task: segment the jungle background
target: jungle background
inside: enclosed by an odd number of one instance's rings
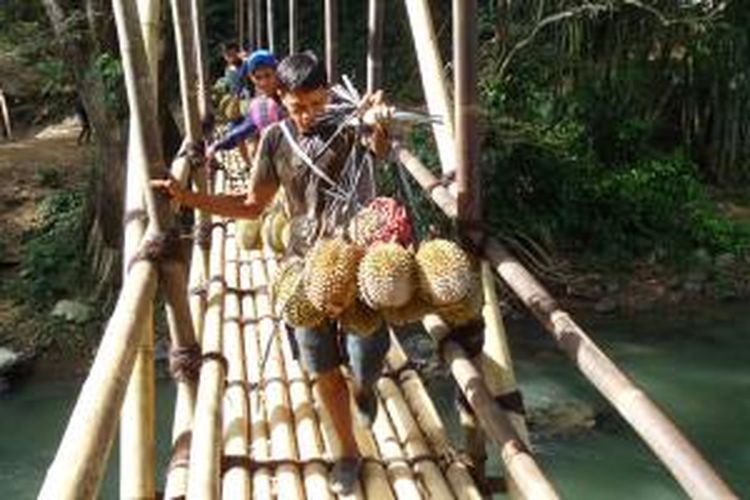
[[[746,298],[750,293],[750,79],[750,1],[652,1],[480,0],[481,163],[486,217],[494,232],[557,294],[577,307],[604,313]],[[15,140],[0,142],[4,212],[0,240],[1,302],[0,343],[26,351],[89,352],[95,345],[119,282],[127,109],[111,6],[106,0],[1,0],[0,5],[0,85],[9,104]],[[422,106],[423,96],[407,16],[402,2],[386,2],[384,86],[390,101],[407,106]],[[340,69],[363,88],[366,45],[366,0],[340,2]],[[166,151],[174,153],[179,144],[179,94],[172,31],[165,21],[160,69],[160,118]],[[205,6],[213,78],[222,73],[221,43],[238,40],[234,0],[215,0]],[[40,130],[71,115],[79,94],[94,129],[94,145],[77,147],[74,134],[63,140],[37,135]],[[322,50],[322,2],[300,2],[301,47]],[[430,2],[448,79],[452,78],[450,0]],[[407,139],[428,165],[438,166],[430,130],[414,128]],[[286,54],[286,2],[276,2],[277,53]],[[418,208],[421,225],[440,225],[439,215],[424,201]],[[79,305],[79,314],[52,314],[64,301]],[[163,16],[169,21],[168,1]]]

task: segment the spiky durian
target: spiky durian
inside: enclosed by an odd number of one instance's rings
[[[470,293],[472,284],[472,267],[469,257],[456,243],[442,239],[435,239],[421,244],[416,255],[416,260],[418,267],[420,287],[425,297],[434,305],[438,306],[456,303],[465,298]]]
[[[383,323],[383,318],[380,313],[372,309],[360,300],[358,298],[354,303],[345,310],[338,319],[343,330],[349,332],[365,337],[369,336],[376,332]]]
[[[326,318],[325,314],[310,303],[304,291],[302,275],[304,268],[304,263],[299,259],[293,259],[281,265],[277,272],[272,285],[272,295],[276,311],[286,323],[294,327],[313,328],[322,323]]]
[[[471,289],[468,295],[458,302],[438,307],[435,312],[449,325],[453,327],[460,327],[476,319],[481,316],[484,299],[480,278],[474,273],[471,278]]]
[[[306,264],[304,279],[305,291],[310,302],[317,308],[333,316],[338,315],[353,303],[356,297],[357,287],[357,269],[363,253],[360,247],[346,242],[339,238],[320,240],[309,252]]]
[[[348,229],[350,239],[361,246],[366,247],[378,242],[397,242],[405,246],[411,244],[413,240],[411,222],[405,208],[396,199],[385,197],[377,197],[372,200],[369,205],[359,211],[355,217],[350,221]]]
[[[360,293],[368,305],[376,309],[385,308],[396,308],[405,305],[413,296],[416,285],[416,267],[413,254],[396,243],[377,243],[368,250],[359,267],[358,278]]]
[[[284,226],[281,232],[281,243],[283,250],[287,250],[290,244],[292,235],[292,226],[290,222],[287,222]]]
[[[415,293],[409,302],[404,306],[396,308],[385,308],[380,311],[388,324],[395,326],[400,326],[421,321],[424,316],[434,311],[434,307],[418,293]]]
[[[264,246],[272,249],[278,252],[283,251],[281,236],[284,226],[288,223],[286,216],[280,208],[276,208],[265,215],[261,231],[261,234]]]
[[[250,250],[256,248],[259,238],[260,230],[262,223],[259,219],[241,219],[236,221],[236,236],[235,240],[239,248],[246,250]]]

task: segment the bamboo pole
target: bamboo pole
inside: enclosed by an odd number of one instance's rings
[[[263,0],[254,0],[255,14],[255,30],[256,40],[255,49],[264,48],[264,34],[263,32],[265,23],[263,13],[263,7],[264,3]]]
[[[155,385],[154,350],[153,305],[149,305],[148,320],[141,324],[140,341],[133,370],[128,385],[120,416],[120,473],[119,490],[121,499],[149,498],[155,495]],[[131,122],[129,132],[125,211],[130,214],[144,212],[143,189],[145,185],[142,173],[147,170],[147,159],[143,144],[139,140],[135,124]],[[160,0],[139,0],[137,6],[151,78],[154,83],[158,78],[158,45],[160,25],[159,15],[161,4]],[[135,257],[146,230],[146,217],[132,217],[126,221],[124,231],[123,272],[123,283],[127,278],[129,262]],[[154,103],[159,99],[156,93],[157,85],[152,85]]]
[[[390,379],[383,377],[377,383],[377,388],[387,410],[391,421],[408,459],[414,462],[412,467],[418,476],[422,478],[422,483],[427,492],[428,497],[434,499],[450,499],[455,498],[440,468],[436,463],[430,448],[425,442],[424,436],[415,421],[397,385]]]
[[[267,462],[270,457],[268,439],[267,414],[265,401],[262,394],[261,385],[262,380],[260,369],[262,350],[259,344],[258,314],[256,310],[254,297],[250,294],[244,294],[242,301],[242,310],[244,330],[244,342],[245,358],[247,362],[247,378],[249,386],[250,430],[251,439],[250,448],[251,459],[259,463]],[[270,467],[257,467],[252,474],[252,487],[254,498],[272,498],[272,473]],[[240,275],[240,282],[242,290],[250,290],[252,286],[252,267],[251,260],[255,254],[251,254],[246,250],[242,250],[241,254]]]
[[[455,459],[456,454],[448,440],[445,427],[421,379],[415,370],[407,367],[408,359],[395,334],[391,330],[391,346],[386,359],[388,367],[392,372],[399,373],[399,385],[406,401],[417,423],[427,439],[429,445],[442,460],[446,462],[445,474],[456,497],[469,500],[480,500],[482,496],[464,462]]]
[[[325,10],[324,14],[325,18],[325,31],[324,35],[325,43],[325,55],[326,69],[328,77],[328,81],[333,84],[338,81],[338,70],[337,66],[338,56],[338,0],[324,0]]]
[[[275,40],[274,17],[274,8],[273,10],[274,0],[266,0],[266,12],[267,32],[268,50],[273,53],[275,53]]]
[[[422,497],[413,473],[411,469],[391,423],[383,403],[379,399],[377,416],[373,424],[373,433],[376,439],[381,456],[386,463],[386,468],[396,496],[399,500],[421,499]]]
[[[247,377],[244,354],[240,297],[238,293],[240,286],[239,270],[237,261],[238,255],[237,245],[232,240],[236,239],[236,224],[230,224],[225,245],[226,279],[228,290],[225,296],[225,308],[223,342],[224,354],[228,362],[227,385],[224,395],[223,418],[224,454],[228,456],[247,456],[249,440],[249,407],[245,381]],[[232,467],[224,472],[222,480],[222,498],[226,500],[249,499],[251,494],[251,486],[250,469],[243,467]]]
[[[194,30],[196,23],[191,22],[191,5],[182,0],[171,0],[172,14],[180,79],[180,89],[182,100],[183,119],[185,123],[185,140],[193,145],[201,138],[200,115],[198,105],[197,92],[198,72],[196,68],[196,42]]]
[[[699,498],[732,498],[734,494],[677,427],[636,384],[625,375],[596,345],[566,311],[562,310],[540,283],[496,239],[488,238],[485,253],[498,274],[553,336],[563,351],[571,358],[582,373],[619,412],[649,446],[656,455],[667,467],[686,492]],[[394,144],[394,153],[403,166],[429,195],[432,200],[450,217],[456,217],[456,202],[443,186],[433,187],[438,181],[419,160],[397,144]]]
[[[244,0],[236,0],[236,14],[237,36],[237,42],[242,48],[245,38],[245,5]]]
[[[373,92],[381,87],[382,83],[383,34],[384,8],[384,0],[369,0],[368,11],[368,45],[367,68],[367,92]]]
[[[247,41],[249,49],[252,51],[256,49],[256,32],[255,34],[256,27],[255,20],[256,10],[254,5],[256,0],[247,0],[246,10],[247,12]]]
[[[0,90],[0,112],[2,113],[3,123],[5,130],[6,135],[9,141],[12,141],[13,139],[11,124],[9,109],[5,95],[1,87]]]
[[[443,351],[445,360],[449,365],[456,381],[475,413],[483,428],[501,450],[501,456],[507,470],[518,487],[523,498],[546,499],[557,499],[558,497],[553,487],[545,477],[516,433],[507,417],[494,402],[479,372],[467,357],[462,348],[452,341],[446,341]],[[425,322],[428,327],[430,320],[426,318]]]
[[[299,50],[298,35],[298,0],[289,0],[289,55],[296,54]]]
[[[269,275],[261,251],[257,251],[256,256],[253,260],[253,285],[256,290],[255,297],[256,311],[258,315],[260,346],[266,346],[270,341],[270,349],[262,375],[269,425],[272,458],[280,462],[275,471],[278,498],[304,498],[304,489],[298,468],[292,463],[299,459],[295,440],[292,414],[279,339],[280,332],[273,316],[273,310],[268,292],[270,285]]]
[[[141,325],[149,320],[150,309],[156,289],[156,274],[152,263],[139,261],[133,265],[124,285],[113,314],[108,323],[95,359],[84,383],[53,461],[48,470],[38,498],[45,500],[83,500],[96,498],[112,442],[117,428],[116,424],[129,377],[132,371],[140,339]]]
[[[219,498],[220,487],[222,400],[225,376],[221,355],[223,351],[223,326],[225,285],[223,277],[224,263],[225,230],[219,217],[214,217],[215,226],[212,230],[211,256],[210,260],[211,278],[208,288],[208,302],[202,339],[202,351],[204,358],[200,371],[200,380],[196,399],[189,462],[189,471],[187,497],[210,500]],[[219,170],[216,174],[216,184],[221,188],[224,183],[224,173]]]
[[[477,121],[479,117],[477,98],[477,55],[478,51],[477,10],[477,0],[453,0],[454,92],[455,154],[458,213],[459,226],[462,222],[481,220],[482,213],[481,184],[477,130]]]
[[[442,119],[441,123],[433,124],[433,131],[443,173],[453,172],[455,168],[455,143],[454,138],[453,115],[449,102],[449,96],[444,76],[443,65],[439,51],[439,47],[434,28],[428,0],[404,0],[410,22],[412,34],[420,71],[425,99],[430,113],[438,116]]]
[[[209,68],[208,55],[208,42],[206,34],[204,0],[191,0],[191,22],[193,29],[193,39],[195,42],[195,57],[197,73],[198,114],[200,122],[205,124],[212,113],[212,103],[210,95]]]

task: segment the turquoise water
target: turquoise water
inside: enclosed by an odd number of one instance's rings
[[[698,312],[675,317],[653,314],[630,319],[613,319],[582,322],[596,341],[672,418],[722,476],[742,498],[750,498],[750,318],[747,306],[725,306],[710,312]],[[636,498],[666,500],[686,498],[679,486],[640,439],[578,372],[573,363],[556,350],[546,334],[536,327],[509,325],[511,348],[520,355],[515,358],[516,373],[528,408],[533,415],[536,409],[552,405],[553,401],[570,400],[590,406],[595,411],[597,424],[594,428],[549,434],[538,428],[533,436],[535,452],[543,469],[565,498],[598,500]],[[445,417],[450,418],[452,402],[448,381],[435,381],[433,395],[437,398]],[[455,421],[451,426],[456,440],[460,438]],[[499,462],[488,464],[489,469],[499,470]]]
[[[672,317],[657,314],[630,319],[614,318],[583,322],[604,350],[646,390],[667,411],[741,497],[750,497],[750,319],[747,306],[724,306],[712,310]],[[662,500],[686,498],[676,483],[639,439],[607,405],[566,358],[558,353],[545,334],[532,325],[509,325],[511,346],[516,356],[516,372],[531,414],[560,401],[572,401],[594,409],[597,423],[595,428],[551,433],[543,427],[534,429],[534,449],[543,468],[565,498],[602,500],[635,498]],[[0,499],[34,499],[59,440],[81,382],[27,383],[0,400]],[[160,380],[158,386],[158,407],[159,465],[166,464],[174,393],[170,380]],[[430,384],[439,407],[449,421],[455,439],[461,439],[454,419],[455,409],[449,380],[437,376]],[[112,463],[102,494],[103,498],[117,498],[116,466]],[[495,460],[488,465],[490,472],[500,466]]]

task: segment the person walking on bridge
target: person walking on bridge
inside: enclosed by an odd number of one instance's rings
[[[379,157],[385,156],[388,149],[387,133],[378,118],[386,111],[381,91],[367,97],[369,107],[362,117],[362,121],[369,134],[361,136],[354,127],[341,128],[324,117],[329,98],[328,83],[324,65],[311,52],[289,56],[278,65],[279,95],[290,117],[268,127],[261,138],[246,194],[211,195],[185,190],[173,179],[152,181],[152,186],[166,193],[179,203],[225,217],[238,218],[257,218],[272,201],[279,188],[283,187],[286,197],[287,209],[293,220],[304,220],[303,224],[295,224],[290,247],[301,255],[315,242],[325,224],[322,206],[329,181],[340,182],[353,146],[360,140]],[[355,384],[354,398],[359,419],[363,425],[371,425],[378,409],[373,386],[381,372],[385,356],[390,344],[388,333],[385,328],[367,338],[347,333],[340,343],[335,322],[329,321],[313,329],[297,328],[292,339],[301,360],[308,372],[315,377],[322,404],[328,408],[335,429],[343,445],[342,456],[337,459],[331,473],[331,486],[335,493],[348,494],[352,492],[361,468],[361,459],[353,432],[353,421],[350,409],[350,392],[341,368],[342,361],[347,356]]]

